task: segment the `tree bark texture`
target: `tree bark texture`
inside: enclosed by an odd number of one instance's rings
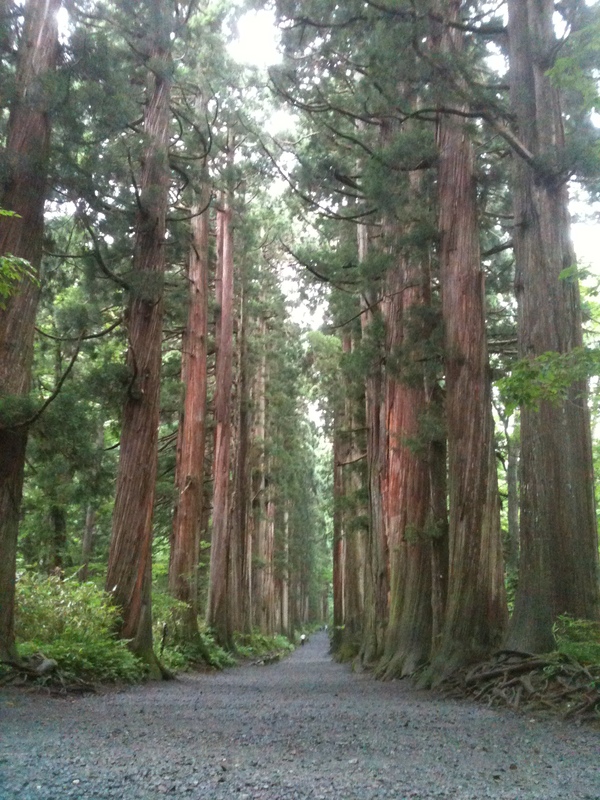
[[[242,280],[240,308],[237,327],[238,355],[236,411],[235,461],[232,519],[232,534],[231,575],[237,587],[233,600],[232,619],[234,630],[247,634],[252,633],[251,612],[251,565],[252,543],[249,523],[251,498],[250,461],[250,393],[248,339],[248,291],[247,280],[244,275]]]
[[[510,0],[509,9],[511,104],[520,139],[535,161],[514,156],[514,237],[519,350],[521,358],[532,358],[549,351],[564,353],[582,344],[580,301],[576,275],[561,280],[561,272],[576,264],[571,240],[566,179],[560,168],[564,139],[559,93],[546,73],[558,48],[553,23],[554,4],[549,0]],[[539,409],[523,408],[521,412],[521,507],[520,524],[521,546],[518,590],[506,646],[529,652],[542,652],[553,648],[552,626],[557,616],[566,612],[578,618],[598,619],[600,611],[598,588],[598,543],[594,504],[590,422],[585,381],[574,382],[564,403],[541,402]]]
[[[151,571],[152,524],[157,464],[157,444],[160,402],[160,385],[166,219],[170,178],[169,161],[169,139],[171,72],[168,34],[161,36],[161,31],[156,31],[151,60],[153,71],[149,78],[148,97],[144,112],[144,135],[146,144],[139,186],[139,209],[137,214],[133,266],[134,279],[126,312],[128,339],[127,363],[131,374],[131,381],[123,409],[119,464],[106,585],[122,615],[119,636],[131,640],[131,649],[149,663],[154,676],[158,677],[159,667],[152,649]],[[167,23],[157,2],[156,8],[163,24]]]
[[[485,321],[484,275],[481,268],[473,148],[467,128],[459,117],[442,116],[438,126],[438,149],[439,257],[445,344],[446,414],[448,437],[449,552],[449,578],[447,607],[440,643],[432,665],[433,681],[443,678],[460,665],[482,658],[498,645],[504,630],[506,615],[493,423]],[[462,32],[446,26],[441,43],[442,52],[458,55],[463,49]],[[448,21],[457,21],[461,2],[454,0],[449,4]]]
[[[345,552],[343,530],[343,504],[344,500],[343,467],[345,452],[342,427],[344,423],[344,418],[338,411],[334,423],[333,468],[333,501],[334,505],[333,518],[333,549],[332,553],[333,563],[332,579],[333,583],[333,628],[331,641],[332,651],[338,655],[344,638],[345,615],[344,596]]]
[[[192,209],[190,253],[188,263],[189,302],[187,326],[184,337],[182,359],[182,379],[184,394],[184,406],[178,432],[176,471],[175,479],[177,495],[171,541],[169,572],[169,590],[173,596],[187,605],[188,609],[182,634],[187,641],[198,637],[198,580],[200,529],[202,519],[207,395],[208,278],[209,211],[206,207],[202,213],[198,203]],[[207,196],[199,200],[203,206],[207,206]]]
[[[417,313],[428,301],[428,277],[420,265],[410,263],[404,254],[400,254],[398,267],[388,276],[384,316],[386,320],[388,362],[400,360],[406,367],[393,370],[389,365],[386,371],[387,482],[386,511],[387,537],[390,555],[390,610],[384,656],[379,669],[384,678],[399,677],[411,673],[429,659],[432,641],[432,542],[428,525],[430,521],[430,475],[427,444],[421,441],[421,424],[427,408],[424,376],[415,361],[421,357],[423,341],[427,333]]]
[[[42,255],[44,202],[46,198],[51,129],[49,79],[56,66],[58,51],[57,13],[61,0],[30,0],[25,4],[23,32],[19,47],[15,94],[9,115],[6,145],[3,155],[5,161],[0,199],[0,208],[18,213],[19,217],[0,217],[0,255],[13,255],[27,260],[38,275]],[[27,426],[7,428],[2,424],[0,428],[0,594],[0,659],[15,658],[14,629],[14,604],[17,536],[23,485]],[[25,397],[30,388],[35,319],[39,294],[38,285],[25,278],[0,312],[0,398]]]
[[[340,434],[340,447],[336,462],[340,471],[340,534],[342,541],[342,567],[341,572],[343,611],[342,622],[343,628],[340,640],[338,655],[339,660],[347,660],[358,655],[361,646],[365,608],[365,542],[366,538],[365,521],[368,515],[363,498],[363,488],[366,484],[365,473],[365,442],[359,431],[364,425],[364,394],[357,400],[352,390],[351,381],[347,379],[344,394],[344,403]],[[353,337],[351,331],[346,331],[343,336],[342,347],[344,353],[349,354],[353,348]]]
[[[216,287],[218,313],[215,406],[215,435],[213,471],[213,514],[211,548],[208,621],[219,643],[227,647],[232,646],[232,634],[230,612],[228,600],[228,579],[230,555],[230,467],[233,361],[233,312],[234,272],[232,214],[231,203],[225,194],[219,211],[217,228],[219,258]]]
[[[364,665],[375,664],[383,653],[385,631],[388,615],[389,572],[388,565],[388,545],[386,538],[383,503],[385,472],[385,429],[382,363],[378,354],[366,378],[365,393],[367,440],[367,462],[369,509],[369,532],[367,546],[365,613],[362,644],[360,656]],[[374,290],[364,295],[361,319],[363,338],[372,333],[375,316],[381,312],[376,308],[378,299]],[[363,262],[367,255],[368,233],[365,225],[358,225],[358,240],[359,260]]]
[[[252,507],[252,593],[253,624],[263,633],[266,629],[266,611],[264,603],[266,588],[266,548],[267,526],[267,487],[265,441],[266,433],[266,404],[267,360],[265,347],[266,323],[262,318],[259,322],[257,333],[262,351],[259,357],[259,363],[253,385],[253,398],[255,409],[255,416],[252,435],[253,446],[252,473],[253,500]]]

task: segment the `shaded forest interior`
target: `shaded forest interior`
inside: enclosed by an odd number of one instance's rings
[[[277,26],[281,55],[269,70],[236,63],[228,44],[245,9],[233,3],[167,0],[8,0],[0,5],[0,136],[0,661],[15,665],[71,628],[43,617],[46,605],[100,609],[103,635],[116,636],[152,677],[170,674],[164,652],[176,652],[175,664],[215,662],[257,637],[293,641],[312,626],[330,625],[332,651],[390,678],[418,674],[422,685],[433,685],[501,650],[547,655],[567,629],[596,640],[591,661],[600,662],[600,608],[595,470],[598,458],[598,299],[572,247],[570,201],[575,195],[593,207],[599,187],[597,51],[600,45],[600,6],[583,0],[549,0],[381,2],[311,0],[248,4]]]

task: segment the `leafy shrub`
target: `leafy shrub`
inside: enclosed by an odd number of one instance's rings
[[[265,635],[255,630],[250,635],[238,634],[234,634],[234,638],[236,653],[240,656],[247,658],[259,657],[263,655],[271,654],[276,652],[281,653],[293,651],[295,646],[284,636],[279,634],[272,636]]]
[[[187,606],[184,602],[177,600],[168,593],[155,589],[152,596],[153,610],[153,630],[155,645],[165,666],[174,671],[181,671],[201,663],[220,669],[234,665],[235,661],[231,655],[217,644],[212,636],[199,621],[199,636],[196,644],[185,642],[180,633],[183,626],[183,620],[187,612]]]
[[[557,644],[557,650],[583,664],[600,664],[600,623],[586,620],[575,619],[567,615],[563,615],[558,618],[553,629]]]
[[[96,587],[93,583],[78,583],[73,580],[64,581],[57,577],[24,573],[18,576],[16,587],[16,604],[15,629],[20,655],[25,657],[40,651],[46,656],[57,661],[59,670],[66,679],[78,678],[95,681],[135,681],[144,677],[144,665],[128,650],[126,641],[117,639],[113,632],[118,612],[110,603],[109,595]]]

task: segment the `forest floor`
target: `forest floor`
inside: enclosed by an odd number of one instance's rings
[[[444,698],[430,692],[416,690],[406,681],[382,683],[331,661],[326,634],[320,633],[284,660],[272,665],[232,668],[220,673],[183,675],[175,682],[150,684],[93,695],[59,697],[13,689],[0,690],[0,800],[56,800],[96,798],[103,800],[156,800],[167,797],[197,800],[434,800],[559,800],[600,800],[600,735],[592,728]]]

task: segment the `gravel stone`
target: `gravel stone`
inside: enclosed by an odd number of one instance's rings
[[[383,683],[331,661],[326,634],[321,633],[278,664],[232,668],[221,673],[185,675],[171,683],[154,683],[82,697],[60,698],[8,689],[0,691],[0,800],[163,800],[170,797],[194,800],[569,800],[600,800],[600,735],[591,728],[444,699],[430,692],[419,691],[405,681]]]

